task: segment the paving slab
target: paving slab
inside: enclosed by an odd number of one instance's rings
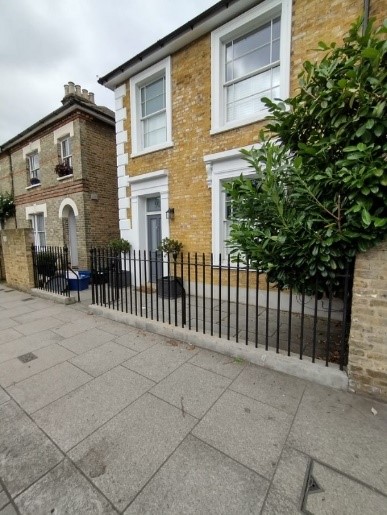
[[[116,512],[109,502],[94,488],[74,466],[74,465],[66,459],[33,485],[15,500],[20,513],[33,515],[42,514],[88,514],[92,515],[97,514],[115,514]]]
[[[4,318],[0,319],[0,331],[6,330],[7,329],[12,328],[19,325],[20,324],[16,321],[12,319],[7,317],[8,318]]]
[[[2,404],[6,402],[10,399],[9,395],[1,388],[0,389],[0,404]]]
[[[278,372],[252,365],[248,365],[231,385],[230,389],[242,394],[250,397],[292,414],[296,412],[306,386],[306,382],[300,379]]]
[[[30,414],[40,409],[75,389],[91,380],[91,376],[68,362],[64,362],[54,366],[7,388],[8,393]]]
[[[246,365],[245,362],[237,360],[234,358],[217,353],[202,349],[190,360],[190,363],[194,364],[205,369],[232,379],[235,379],[242,371]]]
[[[192,436],[188,435],[184,441],[165,464],[145,487],[126,511],[124,515],[151,514],[179,515],[184,514],[246,514],[259,513],[268,488],[269,482],[250,470]]]
[[[131,370],[135,371],[156,382],[160,381],[197,353],[199,351],[194,346],[190,346],[174,340],[169,340],[170,344],[157,344],[128,360],[123,365]]]
[[[231,383],[231,379],[219,375],[191,364],[184,364],[155,386],[151,391],[156,396],[170,403],[184,411],[200,419]]]
[[[137,352],[142,352],[152,347],[158,343],[167,341],[164,337],[154,334],[150,333],[146,333],[137,329],[133,328],[129,328],[129,330],[126,334],[119,337],[115,338],[115,342],[121,345],[123,345]]]
[[[0,363],[7,361],[29,352],[32,352],[40,348],[46,347],[60,338],[58,335],[56,335],[50,331],[39,333],[40,334],[32,335],[36,338],[28,337],[23,337],[8,342],[0,345]],[[46,333],[49,333],[53,336],[51,337]],[[36,337],[41,335],[41,338]],[[47,339],[44,339],[46,335]]]
[[[50,317],[55,317],[55,315],[60,314],[61,308],[57,306],[52,306],[48,305],[43,309],[37,309],[35,308],[32,310],[23,314],[16,315],[16,317],[12,312],[12,320],[16,321],[19,324],[24,324],[38,320]]]
[[[96,321],[94,317],[89,317],[84,315],[81,319],[73,321],[68,321],[70,322],[64,324],[60,327],[53,331],[65,338],[70,338],[75,336],[80,335],[91,329],[96,327]]]
[[[387,405],[364,399],[360,397],[313,384],[309,384],[306,389],[288,439],[289,445],[309,455],[317,460],[330,465],[340,471],[364,482],[387,494],[387,448],[386,425],[382,418],[387,410]],[[374,417],[371,411],[372,406],[381,414]],[[369,409],[368,414],[364,412],[364,402],[368,402]],[[377,421],[380,416],[382,421]]]
[[[292,417],[284,412],[250,398],[231,391],[226,391],[193,430],[194,435],[270,480],[274,474],[280,455],[292,422]]]
[[[49,317],[47,318],[42,318],[34,321],[21,324],[18,325],[17,328],[18,331],[25,335],[29,335],[39,333],[44,330],[56,328],[60,327],[64,323],[53,317]]]
[[[125,335],[132,332],[136,332],[137,330],[125,324],[117,322],[110,321],[101,317],[96,317],[96,327],[99,327],[108,332],[116,336],[120,336]]]
[[[16,510],[12,504],[8,504],[8,505],[4,507],[4,508],[0,510],[0,514],[3,515],[19,515]]]
[[[67,451],[90,434],[153,386],[153,382],[123,367],[118,366],[81,387],[33,414],[38,425],[43,428],[63,450]]]
[[[114,335],[97,328],[92,328],[84,332],[68,338],[63,339],[60,344],[76,354],[81,354],[101,345],[105,343],[114,339]]]
[[[301,509],[311,461],[309,457],[291,448],[285,447],[283,451],[274,476],[270,488],[264,507],[262,511],[262,515],[270,515],[274,514],[278,515],[299,514]]]
[[[379,515],[385,515],[387,510],[387,497],[372,489],[323,465],[314,462],[311,471],[313,477],[321,491],[310,492],[306,497],[303,508],[308,513],[339,513],[345,515],[362,515],[366,514]]]
[[[9,497],[8,496],[4,490],[2,488],[0,483],[0,510],[7,505],[10,501]]]
[[[0,330],[0,345],[10,342],[10,341],[21,337],[22,336],[20,332],[13,328],[7,328],[9,329]]]
[[[92,376],[96,377],[120,364],[136,354],[137,353],[123,346],[113,342],[107,342],[107,343],[89,351],[70,360],[70,362],[74,364]]]
[[[54,343],[46,347],[40,349],[36,349],[33,353],[37,358],[27,363],[23,363],[17,357],[4,363],[0,364],[0,385],[6,387],[19,382],[44,370],[69,359],[76,355],[61,346]]]
[[[62,454],[15,402],[10,401],[0,406],[0,475],[9,493],[14,497],[26,488],[57,464],[63,458]]]
[[[185,437],[197,421],[188,414],[183,415],[180,410],[149,394],[145,394],[70,452],[70,457],[94,483],[113,503],[118,509],[123,510],[133,499]]]

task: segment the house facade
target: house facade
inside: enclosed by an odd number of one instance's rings
[[[317,59],[321,56],[314,50],[320,40],[340,42],[352,23],[366,11],[366,16],[376,16],[381,22],[386,1],[343,0],[328,2],[313,0],[235,0],[220,2],[103,77],[98,81],[115,92],[116,116],[119,212],[121,236],[130,241],[134,249],[154,250],[162,238],[169,237],[180,240],[184,245],[184,251],[213,253],[215,261],[227,253],[226,241],[229,229],[229,205],[222,184],[241,174],[252,174],[246,162],[241,159],[239,150],[256,145],[267,114],[260,97],[285,98],[297,92],[299,74],[303,61]]]
[[[16,209],[16,216],[5,221],[5,228],[25,228],[32,227],[35,246],[68,246],[72,267],[84,268],[88,266],[90,246],[106,245],[111,239],[119,236],[117,197],[115,127],[114,114],[110,109],[95,105],[94,94],[69,81],[66,86],[62,106],[4,144],[0,148],[0,193],[13,193]]]

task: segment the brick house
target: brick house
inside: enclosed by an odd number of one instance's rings
[[[87,268],[90,246],[104,245],[113,238],[119,236],[117,196],[114,113],[107,108],[95,105],[94,94],[69,81],[65,88],[65,94],[60,107],[5,143],[0,148],[0,192],[12,192],[15,199],[16,217],[6,220],[5,228],[24,228],[32,226],[35,244],[41,246],[47,245],[62,246],[67,243],[72,267]]]
[[[315,0],[223,0],[101,78],[99,82],[115,92],[116,116],[119,212],[121,236],[132,243],[134,249],[154,250],[161,239],[167,236],[181,240],[185,251],[213,252],[215,260],[228,252],[225,243],[229,230],[228,201],[222,187],[223,182],[251,172],[240,156],[239,150],[255,144],[267,113],[259,98],[264,96],[285,98],[295,93],[298,84],[297,79],[303,60],[318,58],[318,53],[312,50],[320,40],[340,41],[352,22],[362,15],[366,2],[362,0],[345,0],[326,2]],[[382,19],[384,0],[375,0],[369,5],[370,15]]]

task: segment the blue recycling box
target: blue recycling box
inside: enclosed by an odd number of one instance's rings
[[[79,289],[80,291],[88,289],[89,284],[90,280],[90,275],[80,272],[79,275]],[[77,291],[78,289],[78,279],[76,278],[69,278],[68,281],[69,285],[69,289],[72,291]]]

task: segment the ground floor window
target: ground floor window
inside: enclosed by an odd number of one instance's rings
[[[34,245],[40,247],[46,246],[46,241],[45,222],[44,213],[37,213],[35,214],[31,214],[29,218],[31,219],[34,238]]]

